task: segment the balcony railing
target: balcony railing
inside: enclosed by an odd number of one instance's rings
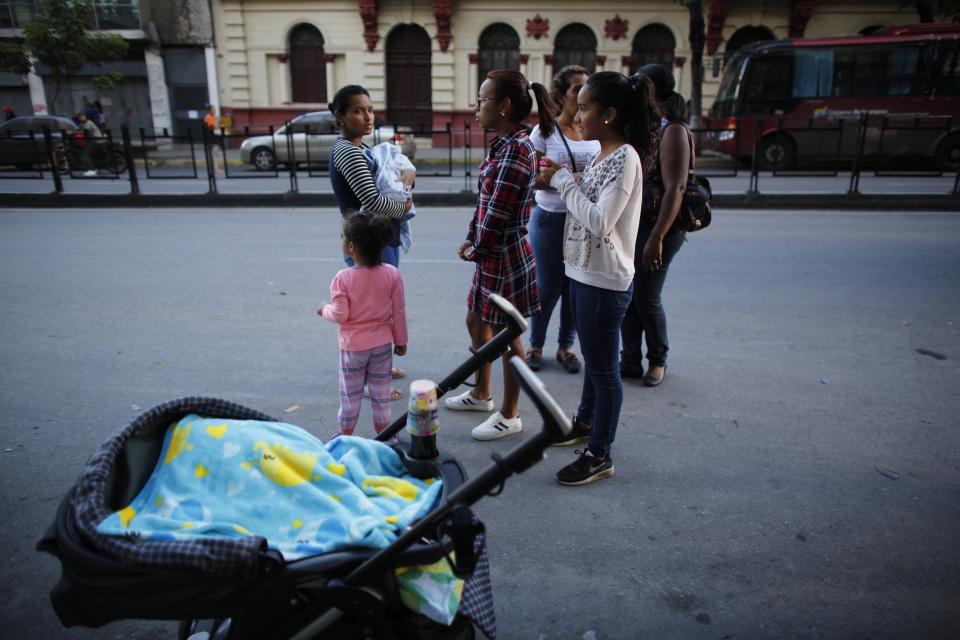
[[[19,28],[24,24],[30,21],[38,15],[40,11],[40,3],[35,0],[0,0],[0,28]]]
[[[90,26],[90,30],[124,30],[140,28],[139,0],[100,0],[94,3],[94,13],[93,22]],[[0,0],[0,28],[19,28],[42,13],[42,5],[40,0]]]
[[[140,29],[139,0],[103,0],[95,3],[95,23],[94,30],[117,30]]]

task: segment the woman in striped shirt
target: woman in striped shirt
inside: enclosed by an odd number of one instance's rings
[[[363,137],[372,134],[374,123],[374,111],[369,94],[364,87],[357,85],[347,85],[339,90],[329,105],[342,134],[334,143],[329,162],[331,182],[341,213],[345,217],[351,213],[361,211],[389,216],[394,222],[394,234],[383,251],[380,261],[397,267],[399,262],[399,228],[404,216],[412,207],[412,199],[408,198],[406,202],[391,199],[380,192],[373,178],[373,160],[369,153],[370,147],[362,142]],[[415,179],[414,171],[404,171],[400,177],[408,187],[412,187]],[[345,256],[345,261],[352,267],[351,260]]]

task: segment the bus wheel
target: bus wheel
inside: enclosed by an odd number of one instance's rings
[[[783,135],[772,135],[762,139],[759,149],[760,157],[759,159],[761,168],[774,171],[788,169],[794,166],[796,153],[795,144],[791,138]]]
[[[937,151],[937,165],[940,170],[946,172],[957,172],[960,168],[960,133],[956,133],[949,136],[942,142]]]

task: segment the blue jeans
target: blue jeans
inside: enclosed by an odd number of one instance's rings
[[[556,303],[560,300],[560,323],[558,339],[559,349],[568,349],[573,345],[575,334],[569,298],[569,280],[564,272],[563,251],[563,236],[566,211],[552,212],[536,206],[533,210],[530,227],[530,239],[536,263],[536,276],[542,312],[530,318],[530,347],[542,348],[545,342],[548,325]]]
[[[381,263],[388,264],[398,268],[399,267],[400,247],[398,246],[394,246],[386,245],[381,252]],[[344,256],[344,260],[349,267],[354,266],[354,261],[348,256]]]
[[[670,263],[685,241],[685,231],[675,227],[670,229],[663,240],[662,265],[658,271],[644,271],[642,263],[642,252],[653,228],[652,224],[641,222],[636,245],[633,299],[623,320],[622,331],[623,349],[621,353],[621,361],[625,367],[640,369],[643,358],[642,346],[645,337],[647,349],[647,357],[650,366],[665,366],[669,349],[666,316],[662,303],[661,295]]]
[[[595,456],[608,456],[617,429],[623,398],[623,387],[621,381],[619,367],[620,326],[632,297],[632,287],[626,291],[616,291],[587,285],[570,279],[571,304],[584,362],[584,382],[580,404],[576,416],[583,421],[593,423],[588,448]]]

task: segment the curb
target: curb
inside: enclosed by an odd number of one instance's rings
[[[251,194],[108,194],[6,193],[0,194],[0,208],[58,208],[91,207],[103,208],[188,207],[224,208],[233,207],[337,207],[334,193],[313,193],[286,192]],[[905,194],[716,194],[711,203],[715,209],[863,210],[872,211],[943,211],[960,212],[960,197],[949,194],[937,195]],[[473,191],[444,193],[417,193],[417,206],[432,207],[462,207],[475,205],[477,196]]]

